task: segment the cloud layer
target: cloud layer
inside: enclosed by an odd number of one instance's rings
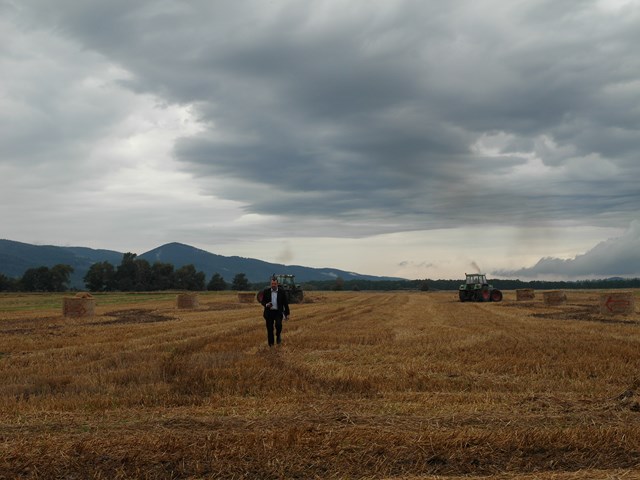
[[[632,221],[630,226],[622,236],[603,241],[587,252],[570,259],[565,259],[546,257],[539,260],[534,266],[511,271],[506,270],[493,272],[499,276],[533,278],[581,278],[586,279],[619,276],[640,278],[640,220]]]
[[[451,2],[412,0],[386,2],[321,0],[307,3],[288,0],[191,1],[12,1],[0,0],[0,68],[8,73],[0,97],[0,172],[12,180],[13,194],[59,179],[87,192],[106,192],[118,185],[148,185],[144,199],[164,205],[157,190],[198,193],[179,208],[187,212],[207,197],[220,205],[199,210],[177,229],[203,239],[197,219],[207,215],[207,229],[235,215],[236,221],[221,228],[229,238],[264,235],[264,219],[275,219],[278,235],[358,238],[395,232],[476,227],[586,226],[624,228],[637,216],[640,138],[640,7],[636,1],[521,2],[456,0]]]

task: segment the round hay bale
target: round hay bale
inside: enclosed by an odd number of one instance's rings
[[[533,300],[535,297],[535,293],[534,289],[517,289],[516,292],[516,297],[517,301],[522,301]]]
[[[66,317],[92,317],[95,313],[95,300],[92,296],[84,297],[74,296],[76,297],[63,297],[63,315]]]
[[[182,309],[193,309],[198,308],[199,304],[199,299],[197,294],[177,294],[177,308]]]
[[[561,290],[551,291],[543,292],[544,303],[547,305],[561,305],[566,304],[567,298],[565,292]]]
[[[256,294],[252,292],[238,292],[238,301],[241,303],[252,303],[256,301]]]
[[[632,292],[612,292],[601,294],[599,300],[600,314],[613,315],[619,314],[626,315],[635,313],[635,297]]]

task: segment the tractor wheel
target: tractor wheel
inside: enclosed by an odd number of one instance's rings
[[[289,291],[289,301],[292,303],[302,303],[302,300],[304,300],[304,290],[300,289],[301,288],[297,288]]]
[[[484,290],[484,289],[477,292],[477,301],[480,302],[490,301],[490,293],[488,290]]]
[[[491,293],[491,301],[495,302],[499,302],[502,300],[503,296],[500,290],[493,290]]]
[[[303,291],[287,290],[287,294],[288,302],[292,304],[302,303],[303,297],[304,296]]]
[[[467,300],[467,296],[466,291],[460,290],[459,293],[459,299],[461,302],[465,302]]]

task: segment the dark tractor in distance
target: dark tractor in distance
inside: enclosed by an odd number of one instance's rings
[[[279,286],[283,288],[287,294],[289,303],[300,303],[303,301],[304,295],[301,285],[295,283],[295,276],[290,274],[280,274],[275,276],[278,281]]]
[[[287,274],[272,275],[277,279],[279,287],[283,289],[287,295],[288,302],[293,304],[302,302],[304,297],[304,293],[301,285],[295,283],[295,275]],[[261,302],[262,298],[262,290],[258,292],[257,297],[258,302]]]
[[[500,302],[503,296],[501,291],[495,288],[487,282],[485,274],[466,274],[466,280],[464,284],[460,285],[459,290],[459,298],[461,302],[469,301],[484,302],[488,301],[495,302]]]

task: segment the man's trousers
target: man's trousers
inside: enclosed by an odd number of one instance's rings
[[[266,321],[267,334],[267,338],[269,346],[273,346],[274,344],[276,342],[281,343],[282,322],[283,316],[282,312],[275,310],[265,310],[264,317]],[[275,342],[274,341],[274,325],[275,327]]]

